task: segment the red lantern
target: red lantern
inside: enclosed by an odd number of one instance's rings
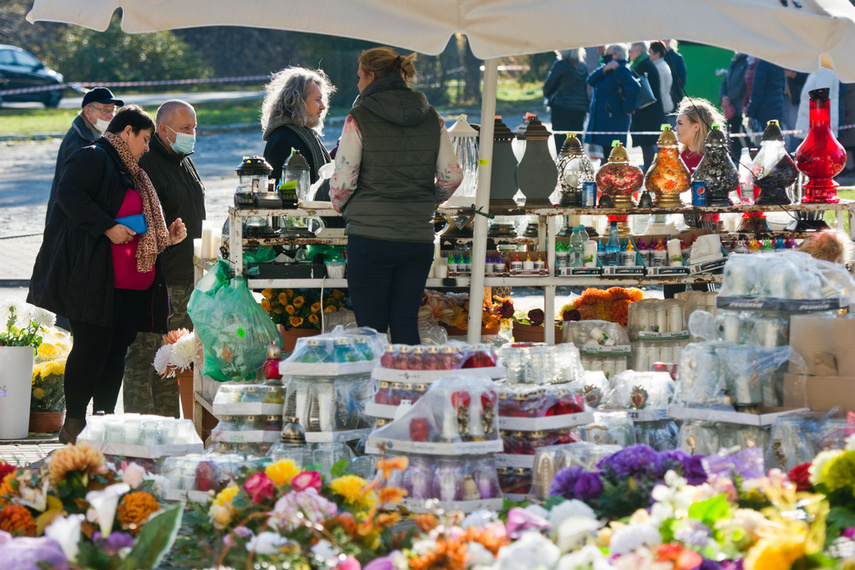
[[[839,199],[836,190],[838,183],[832,179],[843,170],[846,162],[846,151],[832,133],[830,126],[830,111],[829,88],[823,88],[810,91],[810,128],[806,138],[796,151],[795,158],[798,169],[808,177],[809,181],[804,187],[803,203],[838,203]]]

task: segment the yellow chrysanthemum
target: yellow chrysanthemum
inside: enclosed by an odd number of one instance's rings
[[[355,475],[344,475],[332,481],[329,486],[333,492],[343,497],[346,503],[365,509],[373,507],[376,503],[377,497],[368,487],[367,481],[362,478]]]
[[[58,352],[57,348],[55,345],[47,343],[42,343],[38,348],[37,352],[39,357],[46,358],[57,356]]]
[[[267,288],[262,290],[262,296],[266,299],[271,299],[274,295],[271,289]]]
[[[294,477],[300,473],[300,469],[292,459],[283,459],[269,465],[265,469],[265,474],[277,485],[284,485],[289,483]]]
[[[289,320],[289,324],[293,327],[299,327],[303,322],[303,318],[294,316],[291,316]]]
[[[799,536],[794,540],[786,536],[762,538],[749,551],[744,561],[744,570],[789,570],[794,562],[805,555],[803,536]]]
[[[45,396],[45,391],[41,388],[37,387],[32,390],[32,396],[36,399],[43,399]]]
[[[228,526],[231,522],[235,513],[232,501],[241,489],[236,485],[230,485],[224,489],[217,495],[208,512],[215,528],[222,530]]]
[[[240,490],[239,486],[232,484],[234,485],[230,485],[219,492],[213,502],[213,504],[221,507],[231,503],[234,498]]]
[[[50,457],[49,466],[49,479],[52,486],[56,487],[65,477],[68,472],[77,471],[84,472],[90,476],[102,471],[105,467],[105,459],[103,454],[98,450],[85,443],[80,443],[76,445],[68,445],[64,448],[54,451]]]
[[[305,297],[301,296],[298,296],[293,299],[293,305],[297,308],[298,308],[302,307],[305,302]]]
[[[266,299],[262,299],[261,303],[261,307],[267,312],[271,312],[271,306],[270,302]]]

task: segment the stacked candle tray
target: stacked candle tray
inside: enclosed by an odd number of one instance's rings
[[[630,304],[628,308],[628,324],[627,329],[632,348],[632,369],[638,371],[650,371],[656,362],[671,363],[678,363],[680,351],[688,343],[689,335],[684,316],[685,302],[674,299],[646,299]]]
[[[629,338],[626,332],[620,324],[607,321],[594,320],[571,322],[565,321],[564,334],[564,341],[572,343],[578,348],[581,354],[581,363],[586,371],[602,371],[607,377],[611,377],[629,368],[629,361],[631,354],[631,347]]]
[[[508,383],[518,384],[535,384],[539,385],[571,382],[580,380],[585,372],[582,363],[579,349],[573,343],[563,343],[555,345],[535,345],[528,343],[512,343],[501,348],[499,352],[499,361],[506,367]]]
[[[87,424],[78,439],[86,442],[108,455],[153,459],[202,452],[203,445],[194,428],[192,421],[151,415],[129,414],[94,416],[87,418]]]
[[[373,397],[366,407],[366,413],[378,419],[377,426],[385,425],[389,419],[394,418],[401,406],[407,407],[414,404],[425,395],[431,384],[443,376],[451,375],[481,377],[492,379],[500,379],[506,377],[506,369],[499,364],[495,351],[488,345],[471,345],[455,342],[440,346],[425,346],[391,345],[387,346],[377,366],[372,369],[371,377],[376,387]]]
[[[409,456],[409,466],[402,476],[400,484],[409,492],[403,506],[414,512],[427,512],[433,508],[454,509],[466,512],[482,509],[498,509],[502,503],[493,454],[503,449],[498,426],[498,395],[493,381],[486,377],[455,375],[457,371],[452,371],[430,384],[422,397],[391,421],[375,430],[368,439],[366,448],[369,453],[386,455],[403,454]]]
[[[220,421],[211,434],[211,442],[215,444],[213,450],[224,453],[234,452],[263,455],[272,443],[276,441],[282,428],[282,415],[285,398],[285,388],[280,385],[225,383],[220,386],[215,396],[213,404],[213,413]]]
[[[531,495],[539,500],[548,497],[551,485],[556,473],[567,467],[579,467],[588,471],[595,471],[599,461],[619,451],[623,447],[612,444],[600,444],[588,442],[577,442],[566,444],[543,447],[537,450],[534,460]],[[499,482],[503,481],[501,473]]]
[[[235,482],[243,469],[261,466],[264,461],[262,457],[248,457],[237,454],[190,454],[176,457],[169,457],[159,461],[155,468],[155,472],[165,477],[169,482],[169,490],[166,497],[172,500],[186,500],[203,503],[211,500],[217,493]]]

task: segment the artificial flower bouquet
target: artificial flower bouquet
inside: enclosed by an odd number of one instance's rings
[[[328,313],[345,309],[349,301],[345,292],[335,288],[322,298],[316,289],[268,289],[262,290],[262,297],[261,306],[277,325],[282,325],[285,330],[295,328],[321,330],[321,312]]]
[[[3,568],[90,568],[98,570],[131,568],[140,569],[156,568],[174,541],[181,518],[182,504],[164,510],[157,497],[165,496],[168,484],[164,478],[149,473],[138,464],[107,465],[103,453],[84,443],[67,446],[52,453],[44,467],[22,469],[0,462],[0,549]]]
[[[431,290],[425,290],[419,313],[419,318],[431,319],[443,325],[464,330],[468,329],[468,322],[470,306],[469,294],[464,292],[458,293],[442,293]],[[489,329],[494,328],[499,325],[508,323],[514,314],[513,303],[509,297],[494,296],[490,298],[484,298],[482,304],[482,327]]]
[[[189,370],[194,362],[202,361],[202,345],[195,333],[184,328],[168,332],[164,337],[164,345],[157,350],[153,363],[158,374],[165,377],[174,377],[176,373]]]
[[[37,349],[32,378],[32,395],[30,405],[30,412],[52,412],[63,411],[65,407],[64,378],[66,361],[71,348],[72,342],[70,335],[60,329],[52,328],[44,332],[43,340]]]
[[[308,569],[358,569],[373,559],[389,553],[393,548],[406,546],[412,531],[394,535],[391,527],[402,518],[398,513],[378,510],[381,505],[393,505],[403,498],[406,491],[386,484],[395,472],[406,470],[407,457],[377,460],[378,478],[371,482],[351,474],[343,474],[348,460],[341,460],[333,466],[329,481],[310,466],[303,470],[290,458],[276,461],[259,470],[252,468],[240,475],[235,482],[220,490],[208,506],[194,505],[185,516],[186,533],[182,533],[172,557],[174,562],[196,567],[205,560],[208,566],[237,568],[263,566]],[[199,536],[211,537],[208,541],[199,542]]]
[[[643,299],[643,292],[635,288],[612,287],[607,290],[591,288],[585,290],[580,297],[562,307],[561,312],[563,320],[568,321],[591,320],[602,320],[617,323],[626,328],[628,321],[628,304]]]

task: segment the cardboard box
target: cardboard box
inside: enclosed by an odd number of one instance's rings
[[[838,407],[840,410],[835,417],[844,417],[848,411],[855,412],[855,376],[804,376],[786,373],[784,377],[784,406],[808,406],[811,410],[825,411]]]
[[[852,346],[852,340],[855,336],[855,319],[815,315],[793,315],[790,319],[790,346],[804,358],[807,368],[808,374],[815,376],[832,376],[855,377],[855,351]]]

